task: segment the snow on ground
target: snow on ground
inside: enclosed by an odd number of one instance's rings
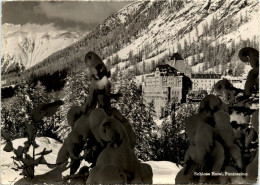
[[[153,172],[153,184],[175,184],[175,178],[177,174],[181,169],[182,168],[177,167],[177,165],[171,162],[167,161],[148,161],[144,163],[151,165]]]
[[[2,150],[5,145],[2,139],[1,144],[1,183],[4,184],[10,184],[10,182],[18,181],[18,180],[22,178],[23,177],[19,175],[20,171],[15,171],[10,168],[15,167],[15,166],[11,157],[11,156],[15,156],[13,152],[6,152]],[[36,149],[36,154],[40,152],[45,148],[47,149],[45,150],[52,150],[52,153],[49,154],[44,156],[47,162],[53,164],[56,162],[56,157],[59,150],[61,146],[61,143],[51,138],[43,137],[38,137],[40,138],[36,138],[36,143],[41,146],[40,147]],[[43,174],[49,171],[50,169],[45,165],[38,165],[35,170],[35,174],[38,175]],[[22,139],[17,139],[13,141],[13,147],[17,149],[19,145],[20,146],[24,146],[23,143],[28,140],[26,139],[28,138],[20,138]],[[32,149],[29,150],[30,154],[32,154]]]
[[[127,15],[129,15],[130,13],[130,15],[134,13],[142,3],[142,1],[136,1],[124,7],[120,10],[117,13],[117,15],[121,21],[121,22],[125,23]]]
[[[200,63],[194,66],[192,66],[192,72],[198,72],[203,70],[204,63]]]
[[[151,165],[153,172],[153,184],[174,184],[176,175],[180,169],[174,163],[167,161],[146,161],[147,164]],[[3,139],[1,142],[1,184],[10,184],[16,182],[23,177],[19,175],[20,171],[15,171],[10,168],[15,167],[11,156],[14,156],[13,152],[6,152],[2,150],[5,145]],[[36,138],[36,143],[41,146],[36,149],[36,154],[40,152],[45,148],[48,150],[52,149],[52,153],[45,156],[46,162],[55,164],[57,154],[62,144],[62,143],[50,138],[44,137]],[[38,165],[35,170],[37,175],[43,174],[51,170],[45,165]],[[13,141],[13,145],[15,149],[16,148],[24,143],[28,139],[24,138],[20,138],[22,139],[17,139]],[[63,173],[63,175],[68,175],[68,170]]]

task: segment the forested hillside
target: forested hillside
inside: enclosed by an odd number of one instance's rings
[[[165,62],[173,52],[178,52],[192,65],[193,72],[217,72],[224,73],[226,69],[232,69],[235,75],[239,75],[243,72],[244,64],[237,64],[237,53],[240,48],[247,46],[258,48],[258,33],[259,29],[253,25],[258,24],[258,5],[257,1],[250,0],[236,1],[226,1],[222,0],[212,1],[187,1],[140,1],[134,2],[108,18],[85,37],[79,41],[68,47],[49,56],[40,63],[25,71],[18,74],[15,73],[4,76],[3,79],[7,80],[7,84],[11,84],[21,79],[19,75],[28,79],[65,69],[77,68],[77,65],[83,61],[84,54],[89,51],[94,51],[103,58],[109,68],[114,72],[120,70],[130,78],[134,76],[149,72],[156,65]]]

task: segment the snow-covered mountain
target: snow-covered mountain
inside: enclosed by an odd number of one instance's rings
[[[112,73],[117,69],[121,70],[123,74],[130,74],[135,76],[150,72],[152,68],[168,59],[174,52],[179,52],[192,67],[193,73],[202,72],[211,72],[224,73],[224,69],[231,69],[237,72],[246,67],[242,66],[237,54],[242,47],[249,46],[259,49],[259,2],[255,0],[191,0],[177,1],[173,0],[161,1],[153,1],[135,1],[120,10],[111,16],[84,37],[71,45],[49,56],[47,60],[43,60],[40,66],[36,66],[40,70],[45,71],[56,66],[55,69],[73,65],[78,61],[82,61],[87,51],[95,51],[110,67]],[[29,57],[26,67],[32,66],[34,60],[33,57]],[[44,51],[44,47],[40,47],[41,52]],[[45,38],[43,33],[40,38]]]
[[[40,25],[23,25],[3,24],[2,27],[1,52],[1,61],[2,73],[7,73],[13,71],[17,71],[20,69],[26,69],[38,63],[53,53],[66,47],[78,40],[82,37],[81,33],[65,31],[56,29],[51,25],[44,26]]]

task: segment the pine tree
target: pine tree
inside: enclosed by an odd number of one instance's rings
[[[110,70],[112,66],[112,63],[110,57],[107,59],[106,66],[108,70]]]
[[[220,66],[218,65],[216,66],[215,66],[214,70],[215,68],[215,73],[218,73],[216,74],[220,73]]]
[[[130,66],[134,64],[134,62],[133,51],[131,50],[130,49],[128,57],[130,64]]]
[[[11,99],[7,104],[3,102],[2,104],[1,117],[1,121],[2,129],[9,132],[12,138],[21,137],[25,137],[24,133],[25,127],[23,126],[27,123],[31,123],[31,119],[27,119],[30,117],[31,111],[33,107],[33,104],[28,95],[27,89],[29,88],[28,84],[24,81],[20,83],[16,92],[16,96]]]
[[[150,73],[155,67],[155,62],[156,61],[152,60],[151,65],[151,70]]]
[[[139,70],[137,66],[139,64],[135,64],[133,67],[133,72],[134,76],[140,75],[139,74]]]
[[[203,35],[206,36],[208,35],[209,31],[208,23],[206,22],[207,23],[203,24]]]
[[[143,70],[142,74],[145,74],[146,72],[146,67],[145,60],[143,60],[143,64],[142,69]]]
[[[46,117],[36,123],[34,123],[36,127],[36,130],[39,135],[46,136],[59,140],[56,131],[57,130],[59,126],[58,126],[61,122],[61,115],[59,114],[55,114],[54,116],[50,117]],[[42,85],[40,81],[38,81],[36,86],[32,88],[28,88],[28,96],[31,101],[33,105],[32,110],[41,104],[45,103],[49,103],[53,102],[57,100],[54,96],[54,92],[50,93],[48,93],[47,95],[45,86]]]
[[[111,81],[115,82],[118,81],[119,66],[117,65],[115,66],[115,70],[112,74],[111,77]]]
[[[191,62],[192,67],[195,62],[195,57],[196,56],[192,55]]]
[[[198,73],[201,73],[201,67],[198,67]],[[203,66],[204,66],[204,65],[203,64]],[[204,70],[203,69],[203,71],[204,71]]]
[[[223,21],[220,26],[220,33],[223,35],[225,35],[225,23]]]
[[[113,60],[112,64],[115,65],[119,63],[120,63],[120,59],[117,53],[113,59]]]
[[[68,75],[67,80],[67,82],[64,88],[66,93],[65,94],[65,104],[67,104],[71,106],[75,105],[79,105],[79,106],[84,104],[86,100],[88,93],[88,89],[90,81],[89,77],[87,76],[85,72],[78,70],[73,71]]]
[[[234,40],[232,40],[231,45],[231,54],[229,55],[233,55],[234,54],[236,49],[236,45]]]
[[[239,25],[242,25],[243,23],[243,16],[241,12],[240,14]]]
[[[177,46],[178,53],[182,53],[182,47],[180,43],[178,41]]]
[[[201,62],[200,54],[199,51],[196,55],[196,62],[199,63]],[[193,64],[194,64],[194,63],[193,62]]]
[[[156,147],[156,151],[158,151],[157,156],[157,160],[166,160],[171,161],[177,164],[181,164],[184,158],[185,153],[188,147],[188,143],[187,138],[185,134],[185,121],[187,118],[195,113],[198,106],[197,104],[180,104],[175,100],[171,100],[166,107],[168,113],[168,117],[164,120],[162,124],[162,128],[160,128],[161,134],[162,135],[158,138],[158,142]]]
[[[143,99],[142,91],[140,87],[137,87],[135,83],[133,82],[128,83],[125,81],[126,84],[120,89],[123,96],[121,99],[112,106],[119,108],[117,109],[126,117],[134,129],[137,136],[137,143],[136,150],[138,158],[144,160],[151,160],[153,157],[152,148],[154,139],[153,138],[154,135],[152,131],[155,124],[153,120],[154,112],[153,102],[146,105]]]
[[[197,24],[195,30],[196,28],[196,41],[199,42],[199,37],[198,26]]]
[[[47,119],[52,119],[52,121],[59,121],[60,124],[56,131],[57,134],[60,140],[64,140],[67,136],[70,130],[70,128],[67,122],[67,113],[72,106],[84,106],[85,102],[86,102],[89,90],[89,86],[90,82],[88,75],[85,74],[87,73],[79,70],[74,70],[70,72],[70,73],[67,77],[67,81],[65,85],[63,90],[64,92],[64,98],[63,96],[64,101],[64,105],[62,106],[60,111],[58,112],[56,117],[52,117]]]
[[[187,41],[188,40],[184,39],[184,49],[183,47],[184,53],[184,54],[185,59],[188,55],[189,50]]]
[[[45,86],[44,87],[40,81],[39,80],[34,88],[29,88],[28,90],[32,92],[29,92],[30,98],[35,106],[36,106],[42,103],[47,103],[48,101],[48,99]]]

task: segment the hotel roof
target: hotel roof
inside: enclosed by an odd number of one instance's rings
[[[178,70],[168,64],[161,64],[163,65],[159,65],[155,67],[152,71],[153,72],[155,72],[157,68],[158,68],[160,72],[165,72],[165,75],[168,76],[174,75],[177,76],[178,74],[177,75]]]
[[[220,79],[221,78],[221,74],[191,74],[191,78],[202,79]]]

